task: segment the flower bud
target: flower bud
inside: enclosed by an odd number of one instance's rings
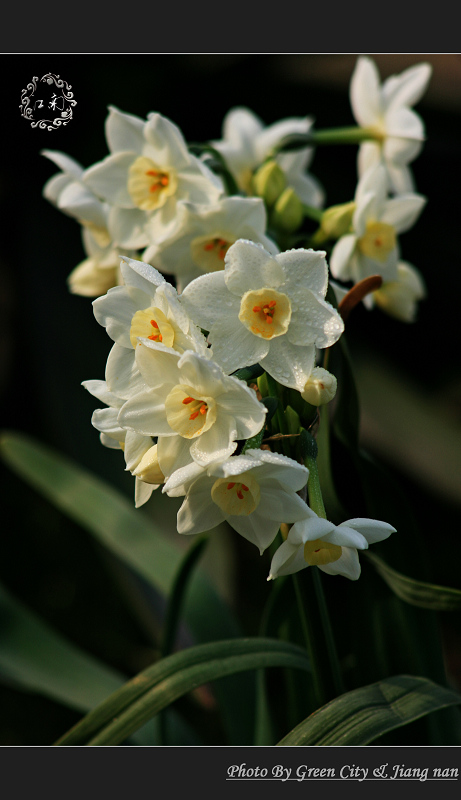
[[[260,166],[252,178],[252,189],[257,196],[262,197],[268,206],[272,206],[284,190],[286,185],[286,181],[284,173],[277,163],[273,160],[269,160]]]
[[[331,206],[324,211],[321,221],[321,229],[327,238],[339,238],[345,234],[350,230],[352,223],[352,219],[355,208],[355,202]]]
[[[313,368],[313,370],[301,393],[304,400],[312,405],[317,406],[324,405],[333,399],[336,393],[337,385],[337,379],[333,374],[320,367]]]
[[[146,483],[159,485],[165,483],[165,478],[160,469],[157,454],[157,445],[153,445],[143,456],[134,470],[131,473],[142,481]]]
[[[383,311],[401,321],[410,323],[415,321],[418,301],[423,299],[426,295],[426,288],[422,276],[416,268],[406,262],[399,262],[397,267],[398,275],[397,281],[385,282],[379,290],[373,292],[372,299]]]
[[[301,224],[303,220],[303,208],[300,200],[292,188],[287,187],[279,197],[275,204],[272,215],[272,223],[276,226],[289,233],[295,231]]]

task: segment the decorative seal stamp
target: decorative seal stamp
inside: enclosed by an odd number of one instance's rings
[[[53,130],[67,124],[73,117],[73,107],[77,104],[72,91],[70,91],[72,87],[58,75],[47,73],[39,81],[38,77],[33,77],[31,82],[22,90],[20,110],[22,116],[30,122],[33,128],[37,127],[41,129]]]

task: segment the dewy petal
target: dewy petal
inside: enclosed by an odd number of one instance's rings
[[[141,261],[130,258],[126,256],[121,256],[121,262],[120,267],[123,278],[126,285],[134,287],[146,293],[149,297],[153,297],[157,288],[161,285],[166,283],[165,278],[151,265]]]
[[[125,435],[125,431],[117,421],[118,409],[110,408],[106,408],[104,409],[96,409],[93,413],[91,421],[93,426],[99,431],[119,441],[123,441]]]
[[[212,347],[212,357],[222,368],[227,373],[231,373],[243,367],[259,363],[269,351],[270,345],[269,341],[253,334],[236,317],[226,317],[218,321],[212,326],[209,337]],[[286,337],[278,337],[278,341]]]
[[[186,351],[180,358],[178,362],[178,368],[180,371],[180,382],[196,389],[199,394],[216,397],[225,390],[225,385],[224,381],[226,377],[217,364],[202,356],[191,351]]]
[[[346,234],[337,241],[333,248],[330,258],[330,270],[333,276],[341,280],[349,280],[350,274],[349,264],[357,243],[357,238],[355,234]]]
[[[240,298],[248,291],[256,290],[267,287],[276,288],[282,284],[285,279],[284,271],[278,262],[278,257],[274,257],[259,244],[249,240],[239,239],[228,249],[225,260],[224,280],[229,291]]]
[[[224,271],[201,275],[185,287],[180,297],[181,303],[195,323],[205,330],[209,331],[212,325],[216,322],[220,323],[224,315],[232,315],[237,317],[240,306],[240,299],[229,292],[226,286],[224,278]]]
[[[136,116],[122,112],[114,106],[109,106],[109,113],[106,119],[105,126],[105,133],[107,142],[111,153],[122,151],[131,151],[135,153],[141,153],[144,142],[143,129],[144,131],[145,121]]]
[[[134,204],[128,192],[127,185],[128,170],[136,157],[136,153],[123,151],[109,156],[87,169],[84,173],[82,180],[95,194],[108,202],[112,205],[116,205],[125,208],[133,208]]]
[[[392,225],[397,233],[401,233],[407,231],[414,225],[427,201],[424,196],[415,194],[408,194],[393,198],[386,202],[384,210],[381,216],[381,222]]]
[[[242,439],[250,438],[258,433],[263,426],[266,414],[266,409],[264,405],[258,401],[254,390],[249,387],[246,383],[231,377],[227,378],[225,385],[227,391],[219,396],[219,404],[224,413],[230,414],[236,419],[238,430],[237,438]]]
[[[243,467],[240,471],[244,471],[252,466],[257,466],[258,470],[258,480],[264,478],[265,482],[269,480],[276,481],[279,486],[283,487],[288,491],[299,491],[306,485],[309,473],[305,466],[286,456],[268,451],[263,450],[249,449],[243,458],[250,459],[253,463]],[[306,516],[311,516],[315,514],[306,505]],[[224,475],[230,475],[229,470]]]
[[[297,302],[297,309],[292,315],[289,328],[286,336],[292,344],[303,346],[315,344],[319,348],[329,347],[336,342],[344,330],[344,323],[338,312],[326,301],[308,290],[298,291]]]
[[[362,56],[358,58],[351,80],[350,87],[350,100],[354,116],[356,120],[361,127],[367,127],[374,126],[379,120],[383,110],[381,100],[380,76],[378,70],[374,61],[368,57]]]
[[[321,566],[319,564],[319,569],[328,574],[333,575],[339,574],[352,580],[356,580],[360,577],[361,569],[359,560],[357,550],[353,548],[343,547],[341,556],[338,560],[327,565]]]
[[[190,455],[199,465],[204,467],[211,462],[224,460],[231,456],[235,451],[237,447],[237,442],[235,441],[237,434],[234,418],[225,414],[218,414],[216,421],[211,427],[190,444]]]
[[[428,63],[423,63],[413,66],[405,70],[398,76],[391,76],[384,82],[383,89],[383,94],[387,108],[391,108],[395,106],[413,106],[419,101],[425,92],[432,73],[432,65]]]
[[[328,270],[325,251],[315,251],[311,249],[293,249],[279,254],[276,258],[277,262],[282,266],[285,273],[285,281],[282,288],[290,297],[295,294],[297,290],[300,286],[307,289],[324,298],[327,290],[328,282]]]
[[[301,346],[292,344],[285,335],[271,341],[268,354],[258,362],[274,379],[283,385],[301,391],[308,379],[315,364],[315,345]]]

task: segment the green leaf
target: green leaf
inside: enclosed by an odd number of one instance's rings
[[[86,653],[60,635],[12,596],[4,587],[0,586],[0,621],[1,625],[0,650],[0,674],[25,689],[39,693],[78,711],[86,712],[104,700],[126,681],[126,676],[106,666],[90,655]]]
[[[426,678],[404,675],[398,675],[349,692],[326,704],[297,726],[279,742],[277,746],[354,746],[367,745],[382,735],[440,709],[461,704],[461,695],[436,684]]]
[[[168,597],[185,552],[173,543],[175,539],[167,539],[155,522],[140,509],[136,509],[119,493],[99,478],[50,448],[20,433],[5,431],[0,438],[0,453],[7,464],[24,480],[70,518],[79,524],[109,550],[163,594]],[[240,626],[226,603],[203,571],[197,568],[191,579],[184,608],[184,620],[198,643],[241,636]],[[254,704],[254,685],[247,675],[237,679],[229,678],[217,689],[219,703],[225,720],[231,744],[249,740],[253,726],[252,711]]]
[[[461,590],[436,585],[415,580],[404,575],[388,566],[383,560],[374,553],[366,552],[365,555],[373,565],[386,583],[399,598],[412,605],[422,608],[438,611],[452,611],[461,609]]]
[[[119,744],[150,719],[183,695],[203,684],[238,672],[259,669],[271,666],[309,670],[310,666],[305,651],[298,646],[272,639],[256,638],[219,641],[193,647],[162,659],[156,664],[139,674],[92,712],[60,739],[56,744],[77,746],[114,745]]]

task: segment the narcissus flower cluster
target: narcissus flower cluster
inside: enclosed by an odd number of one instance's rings
[[[198,534],[225,522],[263,553],[272,546],[270,580],[311,566],[355,580],[361,572],[357,553],[395,531],[387,522],[360,518],[331,522],[317,515],[309,504],[307,462],[298,443],[303,432],[329,424],[342,378],[328,369],[328,354],[345,333],[344,303],[353,292],[369,309],[377,308],[404,322],[413,322],[426,287],[420,272],[402,258],[400,237],[418,221],[427,199],[415,191],[409,165],[422,148],[425,127],[412,107],[424,93],[431,70],[425,63],[381,83],[375,63],[361,56],[352,75],[350,95],[359,146],[357,184],[340,205],[327,205],[327,191],[310,171],[322,133],[316,130],[313,116],[288,118],[266,124],[245,106],[230,109],[223,122],[222,138],[190,147],[178,126],[155,110],[142,119],[110,106],[105,131],[109,153],[87,169],[62,152],[42,151],[60,169],[45,185],[44,197],[80,224],[86,257],[69,276],[69,288],[74,293],[93,297],[93,314],[112,342],[103,380],[86,380],[83,385],[104,407],[96,409],[91,420],[105,446],[123,451],[126,469],[135,477],[135,506],[142,506],[158,488],[169,496],[183,498],[176,522],[180,534]],[[277,549],[274,543],[281,528],[290,530]]]

